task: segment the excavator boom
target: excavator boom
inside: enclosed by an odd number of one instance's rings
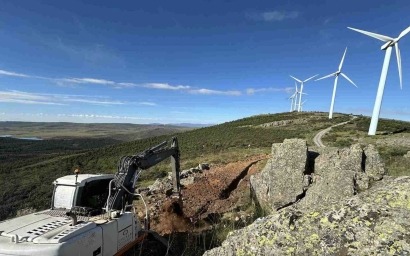
[[[121,210],[127,205],[132,203],[135,184],[140,172],[153,166],[170,157],[171,157],[173,185],[173,194],[179,196],[180,192],[180,180],[179,176],[180,170],[180,155],[177,138],[175,136],[172,140],[171,146],[167,146],[168,142],[165,141],[155,146],[136,155],[122,157],[119,163],[117,172],[114,177],[114,188],[112,189],[116,192],[111,194],[107,201],[108,209]]]

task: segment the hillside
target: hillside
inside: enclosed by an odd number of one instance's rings
[[[0,122],[0,136],[9,135],[19,138],[26,137],[35,137],[45,139],[58,139],[99,138],[108,138],[121,141],[129,141],[168,134],[193,129],[191,127],[180,125],[147,124],[146,125],[138,124],[114,123],[79,123],[57,122]]]
[[[301,138],[311,142],[314,135],[320,130],[341,122],[351,120],[350,115],[338,114],[330,121],[325,113],[280,113],[254,116],[218,125],[174,134],[178,137],[181,150],[182,169],[188,168],[196,165],[201,162],[208,162],[212,164],[227,163],[263,153],[269,153],[272,143],[281,142],[286,138]],[[80,167],[83,173],[115,173],[117,162],[121,156],[134,154],[165,140],[169,139],[171,135],[155,137],[108,146],[79,153],[62,155],[41,159],[36,162],[30,162],[26,163],[22,160],[0,166],[0,180],[7,180],[0,190],[0,220],[12,216],[19,210],[28,208],[41,209],[48,207],[52,191],[51,182],[58,177],[72,173],[75,168]],[[167,163],[163,163],[144,173],[141,182],[145,185],[159,177],[164,177],[169,170]],[[396,128],[410,125],[404,122],[386,121]],[[392,135],[381,135],[369,139],[376,141],[387,138]],[[402,153],[410,148],[404,146],[397,157],[404,158]],[[362,136],[362,133],[349,130],[352,136]],[[399,134],[408,136],[408,129]],[[331,141],[341,141],[340,137]],[[363,122],[359,117],[358,121]]]

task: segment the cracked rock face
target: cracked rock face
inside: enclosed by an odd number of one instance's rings
[[[312,209],[319,205],[328,204],[354,195],[369,188],[370,180],[381,180],[385,172],[384,165],[376,148],[372,145],[368,146],[363,150],[358,143],[348,148],[341,149],[329,147],[312,150],[308,150],[305,141],[300,139],[290,139],[280,143],[273,144],[272,149],[272,155],[265,167],[260,173],[251,178],[251,185],[257,201],[261,207],[269,212],[273,212],[296,203],[297,207],[303,209]]]
[[[225,255],[410,255],[410,177],[391,178],[386,177],[368,190],[352,197],[324,206],[318,205],[315,210],[304,211],[289,207],[267,217],[259,219],[249,226],[231,233],[221,246],[213,249],[203,254],[208,256]]]
[[[366,155],[365,164],[366,172],[369,177],[374,180],[381,180],[385,172],[384,164],[377,150],[374,145],[369,145],[364,149],[365,157]]]
[[[358,144],[342,149],[327,147],[309,151],[304,140],[292,139],[272,146],[272,157],[260,173],[251,178],[251,185],[259,205],[273,214],[267,217],[258,219],[251,225],[230,234],[222,246],[209,251],[204,255],[371,255],[410,255],[410,177],[397,178],[383,177],[385,170],[379,154],[374,146],[370,145],[363,149]],[[370,186],[372,180],[377,181]]]
[[[306,192],[306,196],[298,203],[298,207],[305,208],[311,208],[318,204],[323,204],[339,200],[348,197],[353,196],[358,188],[356,181],[356,178],[360,178],[360,185],[361,189],[367,188],[366,178],[361,176],[366,176],[361,170],[363,151],[357,143],[349,148],[340,149],[336,148],[323,148],[316,159],[314,161],[314,172],[312,175],[312,182]]]
[[[292,203],[296,201],[298,196],[304,193],[304,173],[306,168],[307,158],[307,148],[306,141],[299,139],[287,139],[282,143],[276,143],[272,145],[272,158],[269,159],[264,169],[259,173],[251,177],[250,182],[253,190],[259,202],[263,207],[273,211],[284,206]]]

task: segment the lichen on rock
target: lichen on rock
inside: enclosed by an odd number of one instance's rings
[[[259,203],[269,210],[272,211],[297,201],[298,196],[304,193],[304,173],[306,169],[307,159],[307,148],[306,141],[299,139],[287,139],[282,143],[276,143],[272,145],[272,158],[269,159],[264,169],[259,173],[251,177],[250,181],[254,192],[258,198]]]
[[[262,171],[251,179],[251,186],[256,200],[262,208],[268,211],[271,215],[258,219],[251,225],[231,233],[221,246],[206,252],[206,256],[221,255],[410,255],[410,177],[392,178],[385,175],[384,165],[375,147],[370,145],[362,149],[359,143],[348,148],[317,148],[309,151],[304,140],[292,139],[272,146],[272,156]]]
[[[410,195],[410,177],[402,177],[394,179],[390,178],[381,180],[367,191],[332,204],[317,207],[314,211],[302,211],[293,207],[286,208],[267,217],[258,219],[251,225],[231,233],[221,246],[204,253],[208,256],[219,255],[410,255]]]

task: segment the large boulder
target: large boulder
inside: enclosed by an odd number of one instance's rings
[[[204,255],[208,256],[231,255],[410,255],[410,177],[392,178],[385,177],[368,190],[346,199],[324,206],[318,205],[316,209],[311,211],[305,211],[289,207],[267,217],[259,219],[249,226],[231,233],[221,246],[208,251]]]
[[[370,178],[377,181],[378,180],[382,179],[382,178],[385,173],[385,167],[383,162],[375,146],[371,144],[364,149],[365,159],[365,166],[366,172],[369,177]]]
[[[311,159],[314,163],[314,169],[312,175],[311,183],[306,192],[305,196],[298,204],[299,207],[310,208],[314,207],[318,204],[324,204],[352,196],[356,193],[359,188],[356,179],[361,182],[359,182],[361,189],[366,189],[368,182],[362,182],[366,179],[366,175],[362,173],[363,150],[361,149],[360,145],[356,144],[348,148],[341,149],[328,147],[321,149],[319,154],[315,159]]]
[[[268,161],[263,170],[259,173],[251,177],[250,183],[257,200],[262,207],[269,211],[274,211],[292,203],[298,200],[299,196],[304,193],[304,173],[306,169],[307,159],[307,148],[306,141],[299,139],[287,139],[282,143],[276,143],[272,145],[272,157]]]
[[[259,173],[251,177],[250,181],[254,196],[261,207],[269,213],[271,213],[296,203],[299,208],[307,209],[311,209],[318,205],[322,205],[334,202],[354,195],[369,188],[371,180],[380,180],[383,176],[385,172],[384,165],[376,148],[372,145],[368,146],[363,150],[359,144],[355,144],[348,148],[339,149],[334,147],[318,148],[308,149],[304,140],[298,139],[285,140],[283,143],[276,143],[272,145],[272,155],[263,170]]]

